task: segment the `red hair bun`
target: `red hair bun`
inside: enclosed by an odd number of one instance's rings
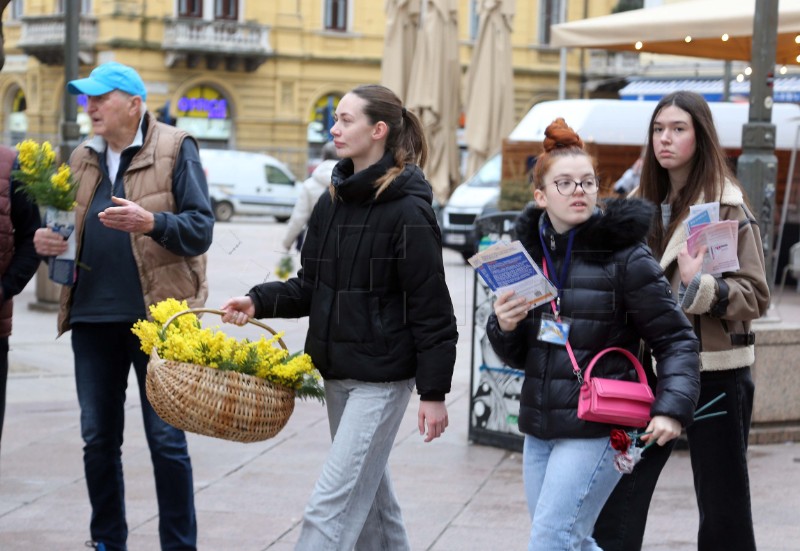
[[[584,145],[582,140],[574,130],[568,126],[563,118],[557,118],[549,125],[545,131],[545,138],[543,145],[545,151],[549,152],[555,149],[564,148],[575,147],[583,149]]]

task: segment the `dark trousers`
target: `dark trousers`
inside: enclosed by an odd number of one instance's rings
[[[702,413],[726,411],[725,415],[702,420],[689,426],[686,431],[689,447],[699,514],[698,551],[752,551],[756,549],[752,520],[746,453],[753,404],[754,386],[749,367],[733,370],[701,372],[701,391],[698,403],[701,407],[725,391],[726,396]],[[631,475],[624,475],[607,502],[595,526],[594,536],[603,551],[636,551],[641,549],[649,504],[659,476],[671,450],[654,446],[648,450]]]
[[[623,475],[602,510],[595,525],[593,536],[602,551],[639,551],[642,544],[650,503],[658,478],[670,455],[675,443],[674,439],[663,447],[655,444],[646,450],[632,473]]]
[[[121,454],[123,440],[125,395],[130,367],[133,363],[139,387],[145,431],[153,465],[159,512],[159,536],[162,550],[196,550],[197,529],[194,502],[192,469],[184,433],[161,420],[146,399],[145,380],[148,358],[140,349],[139,339],[131,333],[131,323],[74,324],[72,331],[72,340],[78,396],[81,412],[81,431],[84,442],[84,466],[92,512],[90,528],[92,540],[103,543],[108,551],[125,550],[128,530],[125,517],[124,488]]]
[[[9,345],[9,341],[8,337],[0,337],[0,441],[2,438],[2,433],[6,403],[7,381],[9,370],[8,357]]]

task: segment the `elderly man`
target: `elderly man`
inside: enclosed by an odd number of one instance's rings
[[[77,274],[74,286],[63,288],[58,324],[59,334],[71,329],[84,451],[85,474],[92,508],[90,545],[107,550],[125,550],[127,534],[121,455],[123,435],[125,391],[131,363],[137,378],[147,440],[153,462],[159,511],[159,535],[163,550],[195,550],[197,530],[194,505],[192,470],[184,433],[161,420],[151,407],[144,392],[147,358],[131,330],[133,323],[146,316],[148,307],[166,298],[186,299],[191,307],[202,306],[207,296],[205,253],[212,241],[213,217],[196,141],[183,131],[159,122],[145,107],[146,91],[143,81],[133,68],[112,61],[96,67],[87,78],[68,82],[69,94],[86,94],[94,136],[75,149],[69,163],[79,183],[76,208]],[[39,254],[49,256],[64,253],[67,245],[57,233],[43,227],[36,232],[34,241]]]
[[[36,272],[39,262],[33,243],[33,236],[40,223],[39,210],[23,193],[16,193],[19,185],[11,179],[11,173],[16,157],[16,152],[10,148],[0,145],[0,437],[2,433],[4,419],[8,370],[9,337],[11,333],[13,306],[13,297],[24,289],[26,285]],[[1,70],[5,62],[2,26],[0,19],[0,68]],[[9,1],[0,0],[0,18]]]

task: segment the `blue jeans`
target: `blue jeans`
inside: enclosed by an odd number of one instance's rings
[[[370,383],[352,380],[325,380],[325,387],[332,446],[306,509],[300,536],[295,548],[299,551],[407,551],[410,547],[399,506],[391,484],[387,463],[399,426],[407,407],[415,381],[411,379],[392,383]]]
[[[184,433],[161,420],[146,399],[145,380],[148,358],[141,350],[138,338],[131,333],[131,323],[85,323],[72,326],[72,337],[78,398],[81,412],[81,432],[84,443],[84,468],[92,510],[90,529],[92,540],[103,543],[108,551],[125,550],[128,531],[125,517],[124,486],[121,456],[123,438],[125,397],[130,366],[134,366],[139,388],[145,432],[153,463],[159,512],[159,533],[162,550],[196,550],[197,529],[194,502],[192,469]]]
[[[611,448],[609,437],[600,438],[544,440],[525,434],[523,453],[523,471],[526,497],[532,522],[528,551],[601,551],[592,537],[593,526],[606,500],[622,475],[614,468],[613,459],[616,452]]]

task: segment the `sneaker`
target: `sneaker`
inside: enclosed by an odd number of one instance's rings
[[[91,540],[89,540],[85,542],[85,547],[90,548],[96,549],[98,551],[106,551],[106,546],[101,542],[95,542]]]

